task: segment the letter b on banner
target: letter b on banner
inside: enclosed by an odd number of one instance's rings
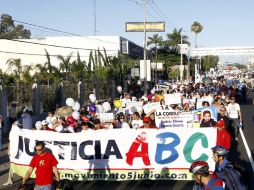
[[[176,134],[168,132],[164,133],[162,133],[156,136],[156,137],[162,141],[162,142],[157,144],[157,149],[155,157],[155,161],[160,164],[165,164],[170,163],[176,160],[179,156],[179,155],[175,147],[180,144],[180,139]],[[170,151],[171,153],[169,157],[164,159],[162,159],[162,155],[164,151]],[[163,143],[166,141],[166,138],[171,138],[174,140],[171,143],[167,144]]]

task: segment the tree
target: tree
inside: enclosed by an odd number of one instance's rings
[[[163,40],[161,36],[158,36],[158,34],[154,34],[152,37],[148,37],[149,42],[148,40],[147,44],[148,46],[150,45],[154,45],[155,51],[155,60],[156,64],[155,68],[154,77],[155,82],[157,82],[157,69],[158,53],[158,45],[161,45],[162,41]]]
[[[72,57],[72,53],[71,53],[65,58],[64,56],[60,55],[57,56],[57,57],[60,61],[60,66],[59,64],[60,71],[66,72],[65,73],[66,78],[68,81],[68,77],[70,72],[71,67],[71,63],[70,61]]]
[[[201,32],[203,30],[203,26],[198,22],[197,21],[193,22],[193,23],[191,27],[191,32],[192,30],[195,34],[195,48],[197,48],[197,34]]]
[[[217,56],[209,55],[207,56],[206,56],[202,58],[203,65],[203,69],[204,71],[208,71],[211,69],[209,68],[213,68],[217,67],[218,61],[219,61],[219,57]]]
[[[43,67],[44,67],[43,71],[46,72],[42,74],[46,74],[47,82],[48,86],[50,82],[50,80],[54,80],[58,77],[59,73],[59,69],[58,71],[57,67],[53,66],[51,63],[50,55],[46,49],[45,48],[46,55],[45,55],[47,60],[44,64]]]
[[[16,71],[14,72],[20,73],[22,68],[21,61],[21,59],[17,59],[11,58],[9,59],[8,59],[6,63],[8,66],[7,70],[11,72]]]
[[[179,52],[179,44],[181,44],[181,37],[182,39],[182,43],[185,44],[191,44],[188,41],[188,36],[186,35],[182,35],[182,29],[181,27],[178,31],[175,27],[172,33],[170,33],[166,34],[167,40],[165,42],[165,46],[169,47],[171,51],[175,52]]]
[[[87,76],[88,70],[86,63],[86,61],[83,61],[81,60],[79,52],[77,52],[77,59],[72,62],[70,68],[71,73],[73,74],[73,78],[80,78],[78,79],[82,78],[89,79],[89,76]]]
[[[11,16],[7,14],[3,14],[1,15],[0,28],[0,39],[29,39],[31,35],[31,34],[30,30],[25,29],[23,25],[19,25],[15,26],[14,22]]]

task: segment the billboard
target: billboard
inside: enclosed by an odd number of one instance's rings
[[[165,22],[146,22],[146,32],[165,32]],[[125,31],[128,32],[144,32],[144,22],[126,22],[125,25]]]

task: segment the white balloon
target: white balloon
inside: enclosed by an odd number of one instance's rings
[[[118,86],[117,89],[117,90],[120,94],[122,91],[122,86]]]
[[[90,94],[89,97],[90,100],[93,104],[96,100],[96,96],[94,94]]]
[[[66,105],[72,107],[74,105],[75,101],[71,98],[67,98],[66,101]]]
[[[104,111],[104,109],[102,105],[96,105],[96,113],[103,113]]]
[[[74,111],[79,111],[80,107],[80,106],[79,102],[75,102],[73,106],[72,107]]]
[[[80,116],[79,112],[78,111],[74,111],[72,114],[72,117],[76,120],[78,120]]]
[[[35,126],[37,130],[41,130],[42,128],[42,122],[41,121],[37,121],[35,124]]]
[[[102,104],[102,108],[103,107],[105,112],[107,112],[111,110],[111,106],[110,106],[109,102],[105,102]]]

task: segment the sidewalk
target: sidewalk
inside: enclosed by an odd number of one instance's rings
[[[16,190],[21,183],[22,182],[21,177],[14,174],[13,184],[12,185],[4,186],[3,184],[7,182],[8,178],[8,175],[10,163],[9,157],[7,153],[8,145],[8,139],[5,133],[3,140],[3,146],[1,151],[0,152],[0,190]]]

